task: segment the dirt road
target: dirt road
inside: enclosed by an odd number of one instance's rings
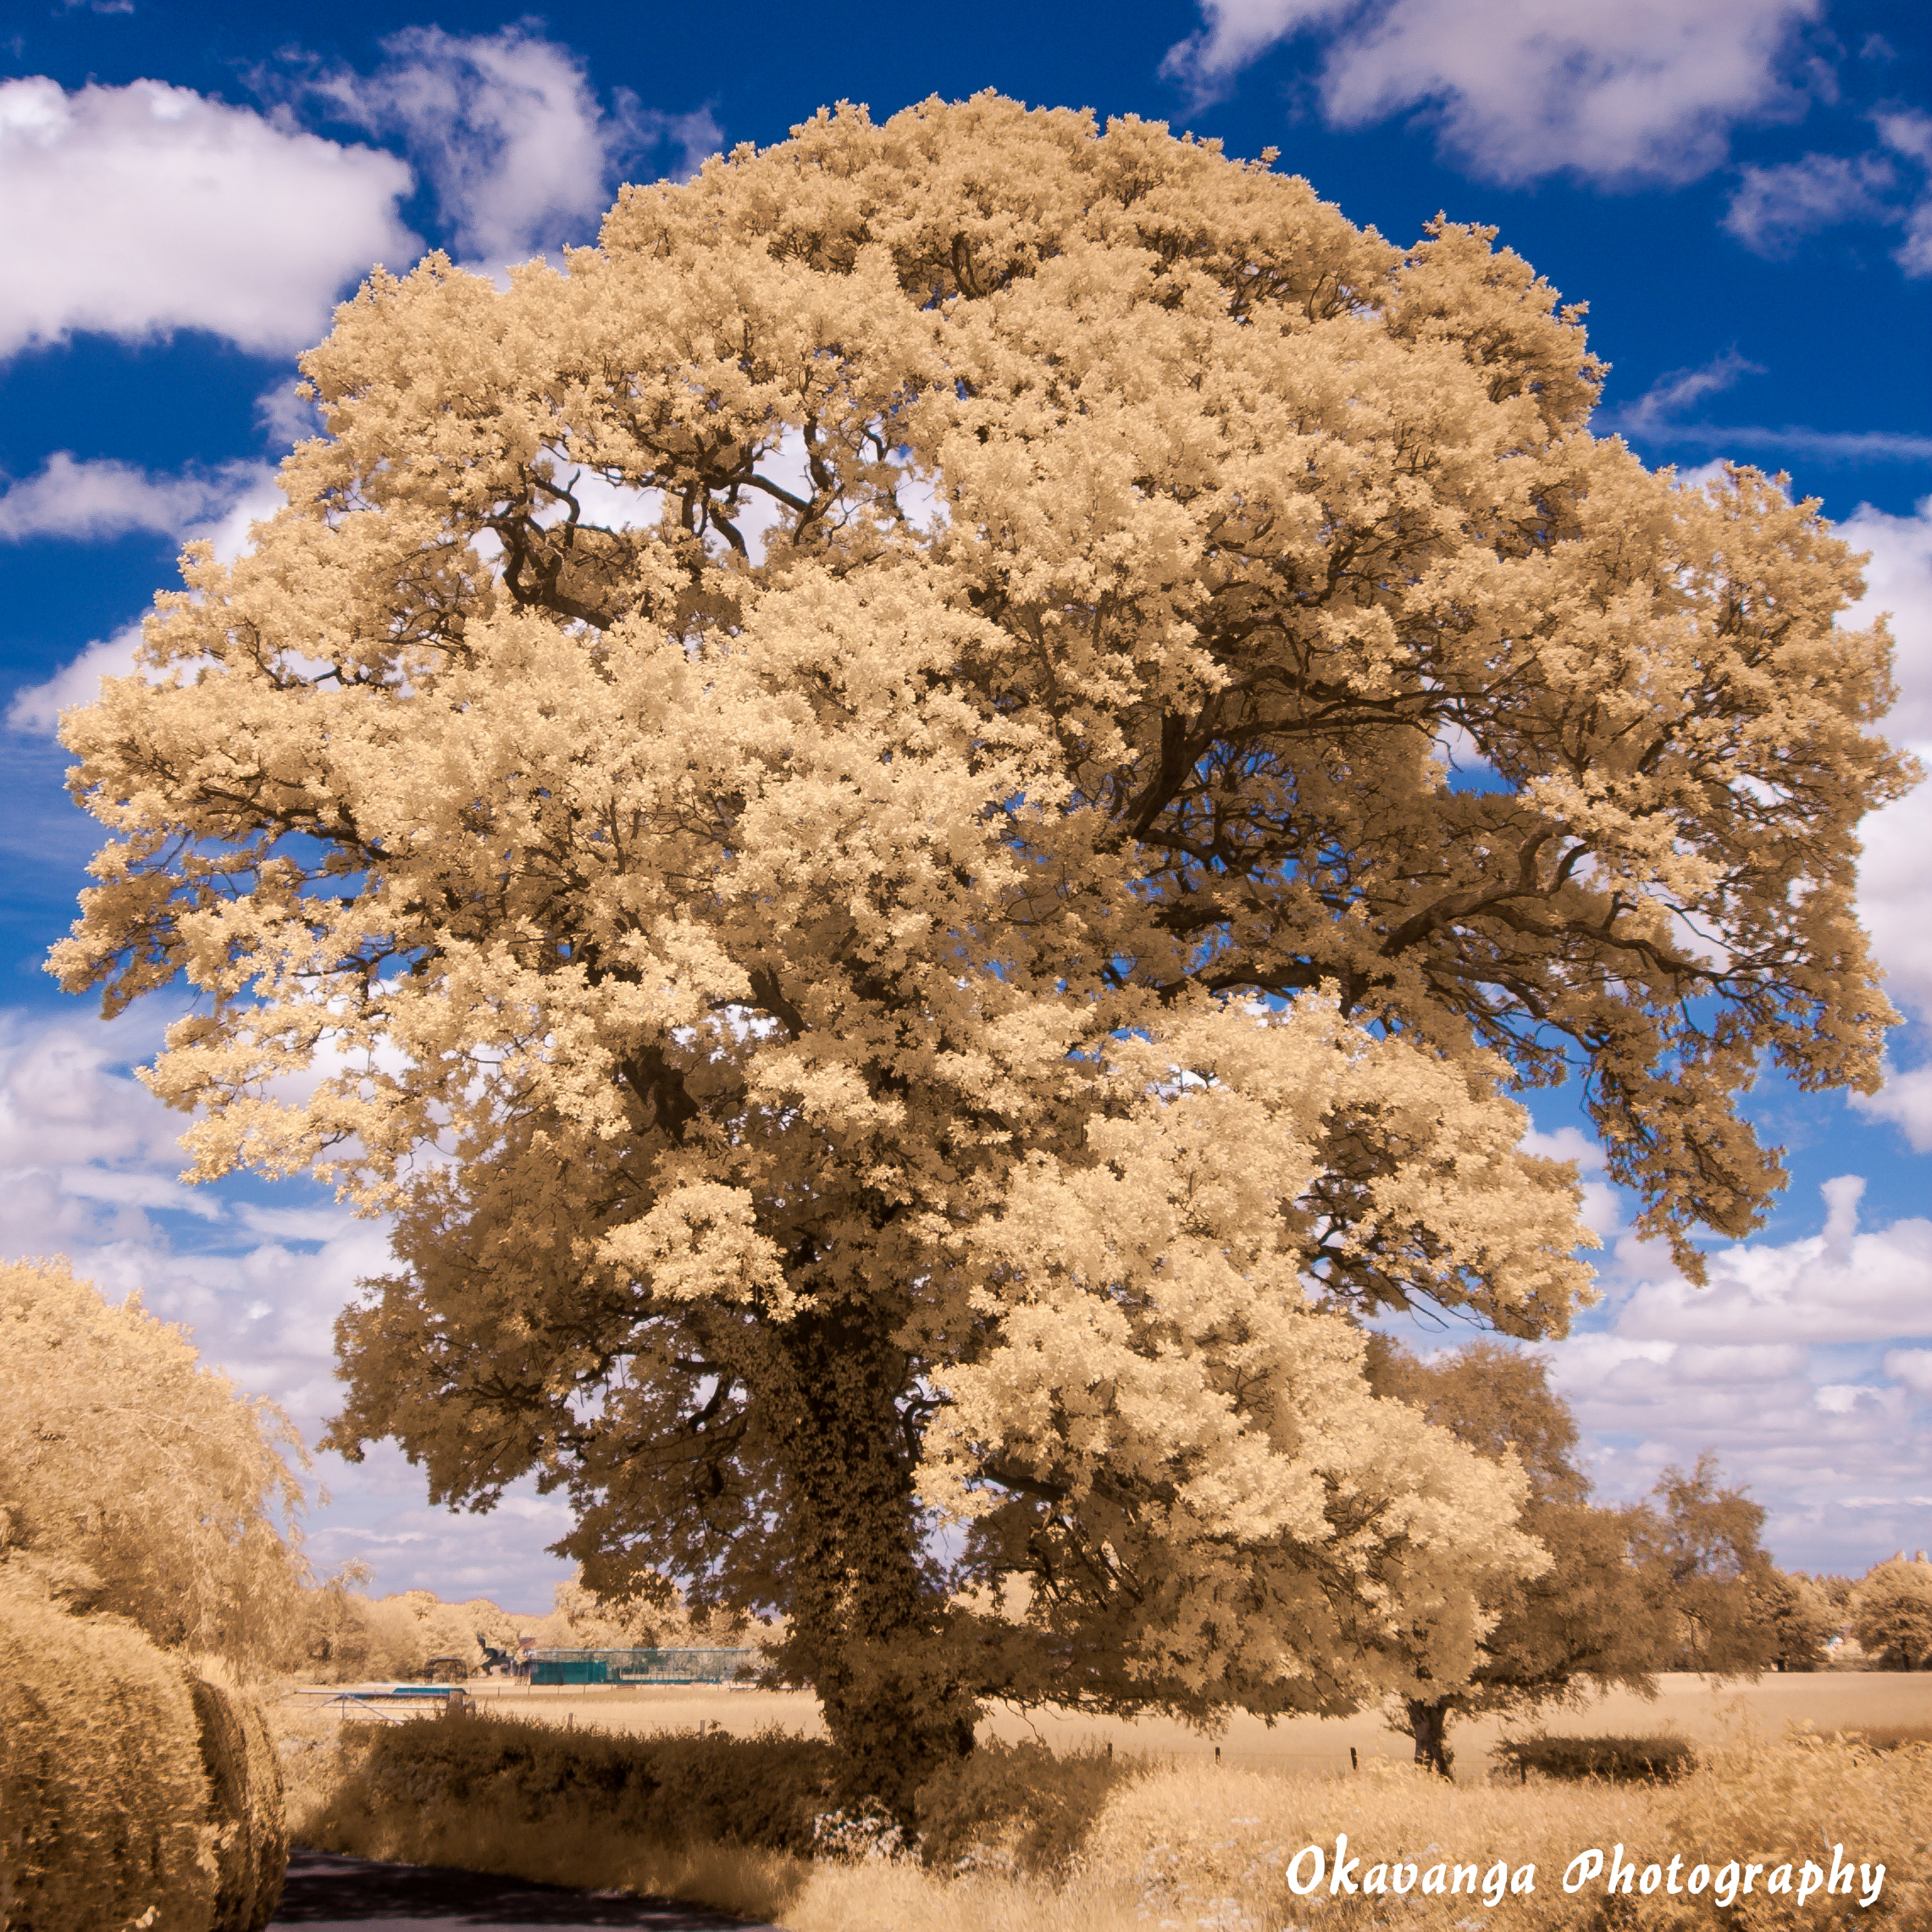
[[[272,1926],[309,1928],[309,1932],[512,1932],[512,1928],[545,1927],[552,1932],[601,1932],[601,1929],[631,1929],[631,1932],[778,1932],[676,1902],[570,1891],[529,1881],[438,1868],[385,1863],[298,1848],[292,1852],[282,1903]]]

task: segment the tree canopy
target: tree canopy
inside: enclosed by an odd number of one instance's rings
[[[397,1436],[443,1498],[482,1502],[530,1469],[575,1497],[574,1554],[600,1591],[660,1572],[691,1596],[787,1613],[794,1658],[871,1789],[963,1738],[983,1693],[1328,1709],[1411,1680],[1419,1625],[1442,1674],[1468,1668],[1482,1580],[1535,1567],[1504,1474],[1362,1381],[1359,1316],[1427,1301],[1521,1337],[1561,1333],[1586,1285],[1571,1170],[1524,1154],[1512,1084],[1581,1073],[1614,1174],[1642,1190],[1648,1231],[1747,1230],[1780,1176],[1733,1106],[1763,1055],[1805,1083],[1874,1084],[1887,1008],[1852,907],[1856,821],[1911,775],[1869,728],[1890,697],[1885,637],[1834,628],[1859,579],[1817,510],[1746,469],[1689,490],[1586,428],[1602,377],[1580,316],[1488,230],[1440,222],[1409,249],[1354,226],[1303,182],[1133,119],[1109,124],[984,97],[872,121],[844,108],[676,185],[625,188],[594,246],[492,283],[432,256],[407,278],[375,274],[302,366],[327,427],[283,466],[289,502],[232,565],[195,548],[147,628],[142,669],[65,721],[77,797],[112,833],[54,970],[118,1007],[183,975],[202,997],[147,1077],[193,1125],[194,1172],[315,1170],[395,1222],[399,1270],[339,1330],[352,1394],[334,1441]],[[1024,1625],[959,1607],[963,1584],[1023,1579]]]
[[[1902,1555],[1874,1568],[1854,1588],[1850,1603],[1852,1631],[1860,1646],[1888,1668],[1910,1669],[1932,1667],[1932,1567],[1921,1561],[1907,1561]]]
[[[1654,1672],[1665,1665],[1675,1628],[1662,1577],[1644,1564],[1650,1544],[1662,1532],[1644,1508],[1592,1505],[1588,1481],[1572,1460],[1579,1433],[1568,1406],[1548,1387],[1547,1363],[1542,1358],[1480,1341],[1436,1360],[1420,1360],[1379,1340],[1371,1351],[1370,1381],[1383,1398],[1406,1403],[1492,1460],[1520,1463],[1529,1485],[1519,1527],[1538,1539],[1548,1558],[1539,1575],[1502,1578],[1483,1601],[1487,1620],[1474,1667],[1463,1681],[1420,1682],[1402,1699],[1417,1760],[1447,1775],[1451,1760],[1445,1735],[1450,1717],[1478,1713],[1520,1715],[1582,1700],[1614,1686],[1654,1695]]]
[[[308,1574],[292,1536],[305,1497],[287,1457],[302,1452],[292,1426],[271,1402],[240,1394],[223,1375],[204,1367],[180,1330],[147,1313],[137,1294],[115,1307],[62,1262],[0,1264],[0,1564],[17,1564],[69,1606],[126,1616],[161,1646],[214,1653],[246,1669],[280,1663]]]

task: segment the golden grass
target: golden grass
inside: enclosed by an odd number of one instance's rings
[[[976,1873],[952,1878],[908,1865],[816,1866],[785,1922],[798,1932],[1305,1932],[1387,1925],[1441,1932],[1492,1922],[1523,1932],[1626,1924],[1672,1929],[1735,1927],[1755,1932],[1848,1917],[1918,1928],[1932,1922],[1932,1749],[1879,1753],[1802,1735],[1774,1741],[1746,1737],[1717,1752],[1708,1766],[1672,1787],[1448,1783],[1409,1768],[1381,1765],[1358,1778],[1323,1780],[1219,1769],[1197,1760],[1160,1769],[1114,1794],[1075,1869],[1059,1885]],[[1639,1868],[1679,1857],[1680,1879],[1735,1860],[1764,1865],[1751,1894],[1721,1909],[1708,1884],[1700,1896],[1657,1890],[1616,1915],[1600,1878],[1564,1892],[1565,1867],[1580,1852],[1618,1846]],[[1358,1885],[1376,1864],[1415,1868],[1404,1896],[1335,1896],[1326,1882],[1304,1898],[1288,1886],[1289,1861],[1310,1843],[1331,1852],[1344,1832]],[[1884,1888],[1868,1910],[1858,1896],[1766,1895],[1767,1875],[1782,1863],[1828,1870],[1835,1841],[1857,1863],[1887,1864]],[[1532,1890],[1506,1890],[1533,1865]],[[1420,1890],[1438,1868],[1442,1890]]]
[[[1821,1730],[1932,1726],[1932,1673],[1831,1672],[1765,1676],[1719,1684],[1691,1673],[1664,1673],[1654,1702],[1623,1691],[1537,1719],[1533,1728],[1555,1735],[1649,1735],[1672,1730],[1695,1742],[1716,1743],[1744,1723],[1775,1735],[1794,1723]],[[1270,1727],[1257,1717],[1237,1716],[1217,1739],[1165,1719],[1110,1719],[1051,1708],[1025,1713],[994,1706],[979,1727],[982,1738],[1042,1741],[1060,1752],[1113,1746],[1116,1752],[1145,1758],[1212,1758],[1218,1744],[1226,1767],[1337,1774],[1350,1770],[1350,1747],[1363,1763],[1377,1758],[1407,1762],[1411,1749],[1373,1710],[1345,1719],[1288,1719]],[[715,1723],[741,1736],[778,1727],[806,1737],[826,1735],[811,1694],[708,1687],[530,1688],[486,1681],[471,1686],[480,1705],[587,1728],[627,1732],[687,1730]],[[1502,1736],[1532,1728],[1491,1719],[1453,1725],[1449,1739],[1461,1767],[1480,1777],[1486,1774],[1489,1747]]]
[[[664,1892],[805,1932],[1348,1932],[1373,1925],[1456,1932],[1474,1920],[1526,1932],[1625,1925],[1768,1931],[1846,1916],[1916,1928],[1932,1924],[1932,1747],[1903,1739],[1883,1751],[1831,1734],[1884,1711],[1896,1730],[1932,1705],[1932,1676],[1874,1680],[1836,1675],[1720,1688],[1680,1680],[1657,1705],[1611,1699],[1570,1719],[1566,1730],[1659,1729],[1660,1708],[1700,1744],[1698,1769],[1668,1788],[1488,1780],[1479,1736],[1462,1736],[1459,1782],[1430,1778],[1393,1756],[1401,1742],[1382,1732],[1359,1774],[1248,1763],[1191,1736],[1187,1756],[1116,1757],[1122,1774],[1070,1866],[1055,1874],[1018,1868],[1016,1824],[992,1829],[950,1872],[904,1861],[819,1862],[706,1842],[650,1843],[582,1818],[511,1819],[469,1804],[457,1816],[390,1807],[330,1841],[343,1851],[474,1866],[584,1886]],[[1883,1891],[1868,1911],[1858,1897],[1766,1896],[1763,1876],[1727,1911],[1704,1893],[1618,1900],[1608,1916],[1601,1879],[1565,1894],[1564,1869],[1580,1852],[1622,1845],[1626,1860],[1719,1873],[1727,1862],[1830,1865],[1835,1843],[1851,1862],[1887,1866]],[[1288,1863],[1305,1845],[1321,1844],[1326,1858],[1344,1832],[1359,1884],[1376,1863],[1417,1868],[1403,1897],[1298,1896],[1287,1885]],[[304,1748],[290,1731],[291,1812],[299,1822],[329,1784],[334,1720],[311,1713],[294,1722],[317,1741]],[[742,1736],[774,1713],[746,1692],[684,1693],[677,1709],[689,1727],[695,1705]],[[596,1702],[601,1729],[647,1730],[671,1708],[663,1693],[611,1693]],[[1492,1911],[1498,1864],[1509,1879],[1534,1865],[1534,1890],[1504,1893]],[[1811,1716],[1820,1734],[1758,1721],[1789,1713]],[[1453,1891],[1420,1889],[1436,1866]],[[1315,1733],[1331,1767],[1335,1733]],[[558,1698],[545,1716],[570,1715]]]

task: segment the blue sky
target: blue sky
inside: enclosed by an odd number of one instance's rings
[[[180,1187],[172,1121],[130,1077],[170,1016],[158,1008],[108,1024],[46,979],[39,961],[70,917],[93,828],[64,798],[55,717],[126,662],[128,634],[190,534],[232,551],[275,501],[273,462],[307,426],[291,393],[293,359],[375,260],[400,270],[431,244],[484,267],[589,239],[618,180],[680,174],[720,146],[775,141],[822,102],[862,100],[879,116],[921,97],[978,91],[1166,119],[1251,156],[1268,146],[1354,219],[1409,241],[1437,211],[1492,223],[1570,299],[1588,302],[1593,346],[1614,366],[1597,427],[1686,470],[1729,457],[1785,470],[1872,557],[1866,606],[1894,613],[1902,693],[1893,734],[1932,756],[1932,37],[1923,7],[1754,0],[1190,0],[1134,7],[556,8],[540,16],[475,5],[427,11],[42,0],[8,9],[0,55],[0,1253],[66,1252],[116,1295],[136,1285],[246,1387],[276,1396],[311,1437],[332,1407],[329,1326],[357,1277],[384,1268],[384,1235],[301,1183]],[[1761,1088],[1753,1116],[1788,1151],[1792,1185],[1758,1236],[1711,1245],[1713,1287],[1696,1292],[1627,1233],[1630,1205],[1604,1182],[1570,1097],[1536,1097],[1537,1142],[1584,1160],[1606,1300],[1551,1357],[1586,1429],[1600,1492],[1628,1497],[1708,1446],[1772,1512],[1768,1542],[1787,1566],[1858,1571],[1932,1540],[1932,795],[1919,794],[1869,824],[1862,903],[1907,1021],[1875,1103]],[[521,1492],[481,1520],[433,1512],[400,1457],[379,1452],[362,1468],[319,1467],[336,1500],[312,1520],[316,1553],[371,1560],[379,1589],[425,1586],[540,1608],[562,1567],[541,1547],[564,1526],[559,1506]]]

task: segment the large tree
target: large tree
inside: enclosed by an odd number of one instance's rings
[[[1908,775],[1870,728],[1889,695],[1885,639],[1833,627],[1859,580],[1818,511],[1747,470],[1688,490],[1586,429],[1602,375],[1575,311],[1486,230],[1441,223],[1408,250],[1353,226],[1303,183],[1144,123],[1032,112],[990,96],[871,121],[845,108],[675,185],[625,189],[595,246],[495,285],[433,256],[403,280],[377,274],[303,365],[327,427],[284,466],[289,502],[232,566],[197,550],[147,628],[143,670],[66,722],[77,796],[113,833],[56,971],[117,1007],[184,974],[202,997],[148,1077],[189,1110],[195,1173],[314,1169],[395,1221],[398,1269],[340,1327],[352,1395],[335,1441],[398,1437],[441,1497],[480,1503],[532,1468],[577,1502],[570,1551],[600,1590],[658,1572],[706,1600],[779,1609],[861,1785],[906,1809],[908,1779],[964,1739],[983,1693],[1326,1710],[1413,1680],[1407,1631],[1425,1624],[1437,1672],[1468,1668],[1483,1580],[1534,1566],[1502,1473],[1362,1381],[1359,1315],[1429,1300],[1523,1337],[1559,1332],[1582,1287],[1571,1172],[1522,1154],[1510,1083],[1580,1075],[1615,1174],[1643,1192],[1647,1229],[1747,1231],[1780,1175],[1732,1104],[1764,1055],[1805,1084],[1873,1084],[1888,1020],[1852,908],[1856,821]],[[964,1608],[962,1586],[1018,1576],[1023,1618]]]

